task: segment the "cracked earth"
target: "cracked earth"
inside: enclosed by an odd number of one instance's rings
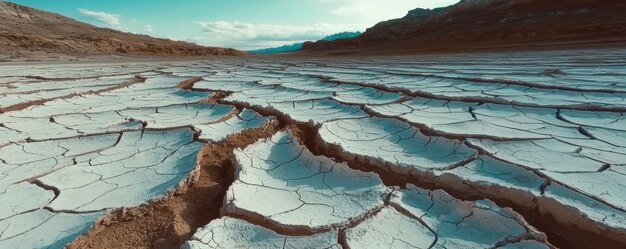
[[[0,66],[0,248],[465,248],[626,248],[626,49],[603,50],[467,54],[356,58],[229,58],[205,61]]]

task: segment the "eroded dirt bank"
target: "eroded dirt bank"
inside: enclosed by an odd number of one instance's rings
[[[219,217],[226,191],[233,180],[234,168],[231,161],[233,149],[242,148],[260,139],[269,137],[279,130],[278,123],[272,123],[264,127],[253,129],[240,134],[231,135],[224,142],[217,144],[207,143],[198,154],[198,162],[201,168],[198,178],[176,193],[158,201],[138,207],[118,210],[108,215],[101,221],[86,235],[81,237],[67,248],[73,249],[102,248],[178,248],[200,227]]]

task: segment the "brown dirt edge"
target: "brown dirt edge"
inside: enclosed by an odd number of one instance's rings
[[[391,195],[390,193],[386,198],[384,205],[375,208],[360,216],[338,225],[330,227],[324,227],[317,230],[302,226],[285,226],[277,223],[268,218],[256,213],[230,206],[226,200],[224,200],[224,206],[221,211],[221,216],[227,216],[242,219],[246,221],[269,229],[282,235],[295,236],[307,236],[315,234],[337,230],[339,235],[339,239],[338,243],[347,248],[347,243],[345,239],[345,231],[356,226],[375,215],[385,208],[392,208],[409,216],[418,219],[407,211],[397,205],[390,203],[388,199]],[[330,157],[325,149],[329,149],[339,151],[343,151],[339,148],[332,148],[324,143],[320,144],[319,136],[316,129],[309,124],[305,123],[289,121],[282,130],[287,130],[293,134],[298,143],[302,144],[315,155]],[[408,183],[415,183],[419,182],[415,176],[408,171],[406,177],[396,172],[389,172],[381,171],[378,166],[359,164],[352,160],[342,160],[338,159],[334,156],[330,156],[335,161],[348,164],[350,168],[362,171],[373,172],[377,174],[385,174],[382,178],[385,185],[395,188],[394,186],[404,186]],[[514,218],[527,228],[527,232],[520,236],[501,241],[502,245],[517,242],[525,239],[530,240],[535,240],[541,243],[546,243],[551,249],[558,248],[549,243],[546,235],[540,234],[536,228],[527,222],[521,214]],[[430,189],[442,189],[433,184],[418,184]],[[486,199],[482,195],[472,200]],[[233,158],[233,166],[237,163]],[[466,201],[469,198],[459,198]],[[503,207],[510,209],[510,207]]]
[[[465,200],[475,200],[488,199],[503,207],[509,207],[521,214],[528,223],[547,235],[549,242],[559,248],[573,248],[588,249],[592,248],[607,249],[611,248],[620,249],[626,247],[626,231],[612,229],[597,223],[583,215],[576,209],[562,204],[549,197],[535,197],[530,193],[516,189],[492,186],[475,182],[466,181],[453,174],[443,174],[438,176],[431,172],[424,172],[413,170],[409,170],[401,172],[392,170],[386,163],[345,152],[341,147],[333,144],[327,144],[319,135],[315,135],[313,146],[309,148],[317,155],[324,155],[334,159],[338,162],[346,162],[351,168],[363,171],[371,171],[378,174],[387,186],[397,186],[402,188],[408,183],[427,189],[441,189],[458,199]],[[310,131],[304,134],[319,134],[315,130],[309,127]]]
[[[202,78],[200,77],[193,77],[189,79],[178,83],[176,87],[183,90],[191,90],[196,82],[198,82],[202,80]]]
[[[270,217],[266,217],[258,213],[243,209],[238,208],[230,203],[225,199],[221,212],[221,216],[226,216],[241,219],[253,224],[261,226],[283,235],[294,236],[309,236],[334,230],[339,231],[344,230],[348,228],[353,227],[370,218],[388,205],[387,201],[390,197],[392,193],[388,193],[384,197],[386,201],[383,205],[377,206],[358,216],[349,219],[342,223],[328,226],[322,226],[315,229],[304,225],[284,225],[277,222]],[[306,130],[298,127],[298,125],[289,124],[279,131],[284,132],[290,132],[294,137],[295,143],[302,145],[306,149],[310,151],[303,139],[307,139],[311,137],[306,136]],[[234,156],[232,159],[232,165],[237,169],[237,161]],[[259,142],[266,142],[270,138],[267,138],[256,141]]]
[[[220,217],[220,213],[226,191],[234,179],[234,168],[232,164],[233,149],[246,147],[260,139],[269,137],[279,131],[278,122],[271,122],[262,127],[248,130],[238,134],[230,135],[224,142],[217,144],[207,143],[198,154],[198,163],[197,170],[175,190],[171,191],[166,197],[135,207],[113,210],[96,223],[89,232],[77,239],[66,248],[70,249],[121,248],[178,248],[194,234],[196,229],[207,224],[212,220]]]

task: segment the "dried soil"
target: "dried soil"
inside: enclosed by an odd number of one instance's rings
[[[171,195],[159,201],[132,208],[116,210],[103,219],[87,234],[81,237],[67,248],[71,249],[122,248],[134,249],[143,248],[178,248],[195,233],[196,229],[207,224],[214,219],[219,218],[221,209],[226,191],[234,179],[234,168],[232,164],[233,150],[237,148],[242,148],[260,139],[269,137],[278,131],[278,125],[275,121],[263,127],[249,130],[240,134],[231,135],[221,144],[206,144],[199,153],[198,162],[201,168],[198,179],[186,187],[186,191]]]

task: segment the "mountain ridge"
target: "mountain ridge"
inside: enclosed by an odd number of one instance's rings
[[[254,54],[267,54],[284,53],[295,52],[301,50],[304,43],[308,42],[299,42],[301,43],[296,43],[285,45],[279,47],[267,48],[247,51]],[[346,31],[337,33],[326,36],[318,41],[333,41],[341,39],[345,39],[354,38],[359,36],[363,33],[359,31],[351,32]]]
[[[626,18],[622,17],[626,10],[626,2],[615,0],[575,0],[567,1],[559,0],[551,1],[529,0],[464,0],[451,6],[434,9],[413,9],[404,17],[381,22],[368,29],[357,38],[331,42],[317,42],[304,44],[302,51],[342,51],[347,53],[368,51],[451,50],[459,50],[485,47],[528,46],[537,46],[543,44],[559,44],[617,40],[626,42]]]
[[[177,41],[124,32],[106,28],[101,28],[72,19],[58,14],[47,12],[5,1],[0,1],[0,52],[14,57],[27,56],[33,54],[50,54],[83,56],[100,55],[128,55],[151,56],[187,56],[242,55],[246,53],[228,48],[206,47],[186,42]]]

